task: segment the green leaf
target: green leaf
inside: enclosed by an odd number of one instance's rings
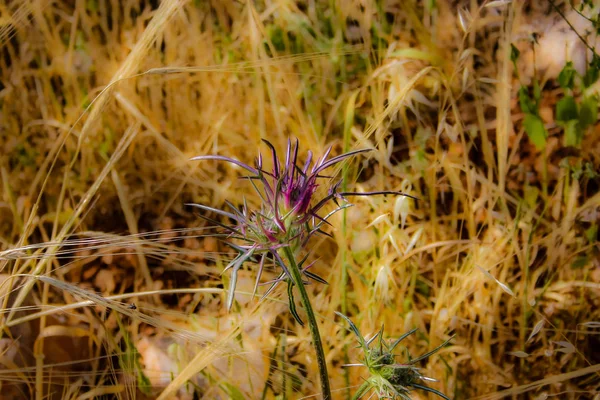
[[[571,120],[564,123],[565,129],[565,146],[579,146],[581,142],[583,135],[583,131],[580,126],[578,120]]]
[[[596,243],[598,235],[598,227],[597,225],[593,225],[585,231],[585,234],[587,239],[590,244]]]
[[[390,352],[393,352],[396,346],[403,340],[407,337],[411,335],[416,332],[418,328],[415,328],[410,331],[406,333],[401,336],[392,344],[390,348]]]
[[[541,88],[538,80],[537,79],[533,81],[533,93],[536,106],[536,110],[538,107],[538,105],[541,98]]]
[[[246,398],[245,397],[241,391],[235,386],[229,383],[225,383],[222,385],[222,389],[226,392],[230,399],[235,400],[243,400]]]
[[[586,266],[587,265],[589,260],[588,259],[587,255],[583,255],[578,257],[572,262],[571,267],[575,269],[580,269]]]
[[[547,133],[545,128],[543,122],[539,116],[533,114],[527,113],[523,122],[524,127],[527,134],[529,138],[533,143],[538,150],[545,148],[546,143]]]
[[[568,168],[571,170],[572,179],[575,180],[579,180],[583,174],[583,170],[581,164],[581,160],[578,160],[575,165],[571,167],[570,164]]]
[[[414,386],[412,387],[423,390],[428,392],[433,393],[445,400],[449,400],[451,399],[444,394],[437,390],[424,385],[418,384],[414,384],[414,383],[410,386]]]
[[[595,96],[590,96],[582,100],[580,107],[579,119],[580,125],[582,130],[584,130],[589,126],[593,125],[597,122],[598,118],[598,98]]]
[[[537,105],[533,99],[529,96],[529,92],[527,86],[521,86],[518,93],[520,107],[522,111],[527,114],[532,114],[537,115],[538,112]]]
[[[117,317],[117,323],[123,335],[123,340],[125,344],[125,350],[119,358],[119,364],[123,370],[137,377],[136,378],[138,388],[145,394],[150,394],[152,386],[151,382],[147,376],[143,372],[143,368],[140,361],[141,355],[137,349],[130,336],[119,317]]]
[[[556,105],[556,120],[559,121],[564,122],[577,119],[579,118],[579,114],[578,110],[577,105],[573,96],[566,96],[558,101]]]
[[[302,326],[304,326],[304,323],[297,312],[294,298],[293,289],[293,282],[290,280],[288,280],[288,288],[289,308],[291,313],[296,321]]]
[[[534,186],[526,186],[524,190],[524,199],[527,205],[529,205],[531,209],[535,209],[537,204],[537,201],[539,196],[539,192],[540,192],[538,188]]]
[[[140,363],[139,360],[137,361],[138,367],[137,383],[140,390],[140,391],[146,395],[147,395],[151,394],[152,384],[149,378],[144,374]]]
[[[511,42],[511,51],[510,58],[512,63],[515,64],[518,59],[520,55],[520,52],[517,47],[515,47]]]
[[[358,400],[362,398],[365,395],[374,387],[372,382],[369,380],[367,380],[363,382],[363,383],[359,388],[352,398],[352,400]]]
[[[410,361],[410,364],[414,364],[425,359],[426,359],[437,352],[444,347],[454,339],[455,335],[452,336],[437,347],[427,353],[420,356]]]
[[[277,51],[283,51],[286,49],[286,45],[285,38],[286,34],[280,26],[274,25],[267,25],[267,34],[270,39],[272,44]]]
[[[573,89],[574,83],[574,79],[576,75],[576,71],[573,66],[573,63],[570,61],[565,64],[558,77],[558,81],[560,85],[563,89]]]
[[[304,271],[303,273],[308,277],[318,282],[323,284],[328,285],[328,282],[321,277],[309,271]]]
[[[594,166],[592,162],[586,162],[584,166],[584,168],[583,172],[587,179],[594,179],[598,177],[599,175],[596,171]]]
[[[583,77],[583,82],[582,80],[583,85],[585,88],[589,88],[591,86],[597,81],[600,76],[600,70],[597,65],[593,63],[588,66],[588,67]]]
[[[87,11],[94,13],[98,11],[99,7],[98,4],[98,0],[88,0],[86,3],[86,7]]]
[[[348,317],[341,313],[336,311],[335,313],[346,321],[357,338],[361,346],[365,352],[368,351],[368,347],[363,336],[362,336],[360,332],[356,326]]]

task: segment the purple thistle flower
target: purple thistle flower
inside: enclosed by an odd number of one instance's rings
[[[319,199],[315,199],[320,180],[330,178],[320,174],[325,170],[353,156],[371,151],[371,149],[362,149],[349,152],[328,159],[331,147],[313,163],[313,155],[309,150],[303,165],[298,162],[298,142],[288,141],[285,159],[282,165],[273,144],[263,139],[271,151],[273,166],[271,172],[263,169],[263,156],[259,154],[253,167],[233,158],[217,155],[196,156],[190,160],[214,160],[231,162],[251,173],[245,177],[250,181],[262,200],[261,210],[248,211],[245,201],[242,210],[227,202],[233,212],[228,212],[197,204],[187,204],[228,218],[235,223],[230,226],[202,216],[206,219],[226,229],[232,238],[239,239],[247,245],[230,244],[239,254],[224,270],[233,270],[227,300],[227,309],[231,307],[237,279],[237,272],[246,261],[259,262],[256,256],[260,256],[260,265],[255,287],[258,286],[266,260],[270,260],[282,269],[280,277],[273,281],[268,293],[280,282],[291,278],[288,268],[278,252],[284,247],[289,247],[295,254],[304,247],[312,235],[319,233],[328,235],[320,229],[333,214],[352,205],[346,201],[345,196],[365,196],[383,194],[406,195],[395,191],[385,191],[361,193],[353,192],[338,192],[341,181],[331,186],[326,196]],[[307,258],[298,263],[303,275],[309,280],[326,283],[324,279],[308,270],[312,264],[306,267],[301,266]],[[336,209],[322,217],[317,213],[327,204],[332,201],[337,205]],[[339,205],[338,200],[342,200],[345,204]]]

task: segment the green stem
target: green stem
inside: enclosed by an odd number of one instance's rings
[[[328,400],[332,399],[327,368],[322,342],[316,318],[307,292],[303,283],[302,276],[292,251],[288,246],[282,249],[289,264],[289,270],[292,279],[300,294],[302,304],[306,312],[308,320],[308,324],[312,338],[314,348],[316,355],[319,370],[321,387],[323,399]]]
[[[362,398],[370,389],[371,391],[372,386],[371,382],[367,380],[361,385],[353,397],[352,400],[358,400]]]

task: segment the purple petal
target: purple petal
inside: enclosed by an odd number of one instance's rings
[[[260,229],[262,233],[268,240],[272,242],[276,242],[277,240],[276,239],[270,231],[264,226],[264,222],[263,217],[259,214],[257,214],[257,224]]]
[[[281,190],[281,181],[280,179],[277,183],[277,185],[276,192],[274,196],[274,204],[272,208],[273,210],[274,220],[277,225],[282,232],[286,231],[285,227],[279,215],[279,204],[278,206],[279,198],[279,194]]]
[[[312,153],[310,150],[307,153],[307,157],[304,165],[302,169],[303,174],[306,175],[308,171],[308,169],[311,163],[313,154]]]
[[[329,188],[328,193],[328,194],[333,195],[334,195],[338,192],[337,191],[343,182],[341,178],[339,181],[338,181],[333,185]]]
[[[315,173],[321,166],[324,163],[332,149],[331,145],[330,147],[327,148],[325,152],[321,157],[317,159],[314,166],[313,167],[312,172]]]
[[[299,148],[299,141],[297,138],[294,148],[294,154],[293,158],[290,163],[289,168],[291,171],[295,171],[295,167],[297,166],[297,160]]]
[[[329,146],[326,150],[324,154],[323,155],[322,160],[328,159],[327,158],[329,155],[332,149],[332,146]]]
[[[273,175],[277,178],[279,177],[280,173],[280,167],[279,162],[275,148],[268,140],[264,139],[261,140],[270,148],[270,149],[272,153],[273,163]]]
[[[289,165],[291,160],[291,154],[292,144],[291,139],[288,138],[286,150],[285,166],[286,170],[289,169]]]

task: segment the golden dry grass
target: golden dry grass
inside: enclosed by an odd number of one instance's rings
[[[310,286],[325,343],[334,397],[344,399],[363,381],[366,371],[341,365],[359,360],[354,338],[333,311],[349,314],[363,333],[374,334],[383,324],[390,339],[417,326],[420,333],[406,342],[411,355],[422,354],[454,334],[453,343],[423,364],[426,374],[440,381],[431,385],[455,399],[499,399],[594,398],[600,389],[600,269],[596,231],[600,199],[598,178],[575,180],[554,154],[561,150],[561,130],[548,121],[551,135],[544,155],[536,151],[522,130],[509,46],[530,31],[532,22],[553,12],[547,4],[515,2],[486,8],[476,1],[240,0],[71,0],[0,1],[0,141],[1,145],[0,254],[0,399],[189,398],[194,391],[199,398],[319,398],[318,374],[307,328],[298,326],[289,316],[285,294],[277,291],[261,302],[251,297],[256,270],[242,270],[234,310],[227,314],[224,303],[228,274],[221,271],[233,255],[215,235],[219,233],[182,204],[192,202],[221,207],[225,200],[258,204],[250,185],[239,180],[240,171],[223,164],[188,162],[191,156],[216,153],[251,162],[266,138],[282,150],[288,137],[298,138],[302,149],[320,154],[330,144],[336,153],[362,147],[377,149],[338,170],[353,191],[400,190],[419,197],[418,203],[403,197],[356,198],[354,207],[333,221],[333,237],[311,243],[316,269],[330,284]],[[580,154],[599,169],[598,129],[588,134]],[[552,107],[558,95],[550,83],[544,93],[545,107]],[[152,388],[139,387],[144,377],[150,380]],[[427,398],[426,393],[414,393],[415,400]]]

